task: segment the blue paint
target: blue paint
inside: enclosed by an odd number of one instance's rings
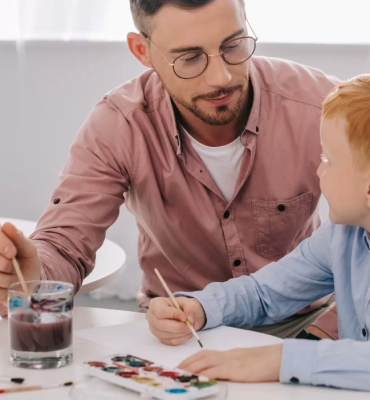
[[[180,388],[174,388],[172,389],[167,389],[166,391],[167,393],[176,394],[181,394],[188,393],[188,390]]]

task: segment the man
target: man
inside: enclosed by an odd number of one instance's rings
[[[133,16],[140,34],[129,33],[128,43],[132,53],[149,71],[109,93],[94,109],[81,129],[71,149],[70,157],[60,176],[61,182],[30,241],[18,236],[10,225],[4,226],[0,244],[2,251],[0,285],[3,289],[0,300],[5,300],[5,289],[16,279],[10,261],[16,253],[26,278],[56,279],[73,282],[77,290],[86,276],[93,269],[96,250],[102,245],[106,230],[116,219],[123,201],[136,217],[139,229],[139,261],[144,272],[143,285],[138,297],[140,307],[147,308],[151,298],[165,294],[154,273],[157,266],[173,291],[192,291],[204,288],[207,284],[249,274],[285,255],[318,227],[317,205],[320,194],[319,183],[315,172],[320,161],[319,116],[322,101],[335,82],[320,71],[282,60],[252,57],[257,39],[246,23],[243,0],[130,0]],[[323,312],[329,299],[325,298],[301,314],[267,330],[283,337],[295,336]]]

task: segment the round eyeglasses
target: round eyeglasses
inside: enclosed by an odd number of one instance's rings
[[[197,77],[205,71],[209,64],[209,59],[213,57],[221,56],[226,63],[230,65],[236,65],[241,64],[249,60],[255,52],[258,39],[247,19],[245,20],[251,29],[255,37],[247,36],[236,37],[228,41],[220,46],[220,52],[216,54],[210,55],[200,50],[187,52],[182,54],[171,63],[165,56],[151,41],[146,34],[140,32],[145,38],[162,56],[173,69],[176,76],[182,79],[192,79]]]
[[[193,51],[184,53],[178,57],[171,63],[153,43],[146,36],[146,38],[153,46],[165,59],[172,68],[177,77],[183,79],[192,79],[197,77],[205,71],[209,63],[209,59],[220,55],[226,63],[230,65],[237,65],[245,62],[252,57],[255,51],[258,38],[254,38],[249,36],[245,36],[234,38],[222,45],[218,54],[210,55],[202,51]]]

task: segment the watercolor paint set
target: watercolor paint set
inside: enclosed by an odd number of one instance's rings
[[[114,354],[99,360],[84,362],[84,372],[87,374],[136,392],[147,395],[146,397],[163,400],[168,400],[179,399],[184,400],[199,399],[212,396],[218,394],[219,388],[216,380],[210,380],[206,377],[196,375],[177,369],[166,368],[165,366],[131,355]]]

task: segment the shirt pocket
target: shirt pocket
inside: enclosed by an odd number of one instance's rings
[[[274,201],[256,200],[252,200],[256,249],[257,253],[262,256],[268,258],[284,254],[291,250],[293,243],[299,239],[304,229],[311,214],[311,207],[313,199],[313,192],[308,192],[289,200],[278,200]]]

